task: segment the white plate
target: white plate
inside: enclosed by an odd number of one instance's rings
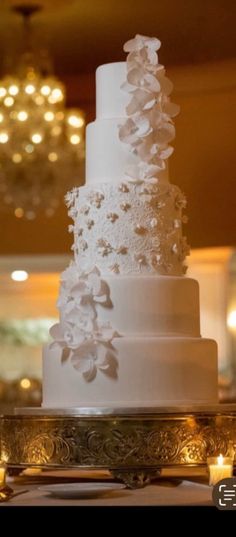
[[[95,497],[101,495],[106,494],[113,491],[124,489],[126,485],[119,483],[107,483],[103,482],[99,483],[77,483],[57,484],[41,486],[38,489],[42,491],[50,494],[57,498],[66,499]]]

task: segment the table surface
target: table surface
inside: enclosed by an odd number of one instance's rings
[[[212,497],[212,489],[207,483],[206,477],[196,476],[192,478],[188,476],[176,477],[171,478],[167,475],[157,480],[151,484],[141,489],[130,490],[126,489],[111,491],[104,496],[99,496],[88,499],[58,499],[47,493],[39,489],[39,487],[46,484],[75,482],[79,483],[88,482],[111,482],[111,477],[108,472],[68,472],[44,472],[38,475],[24,475],[17,478],[8,478],[8,484],[17,492],[23,490],[27,490],[27,492],[12,499],[8,502],[3,502],[0,506],[89,506],[213,506]]]

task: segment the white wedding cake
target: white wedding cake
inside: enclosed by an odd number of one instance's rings
[[[173,150],[170,144],[176,134],[172,119],[178,112],[178,107],[170,101],[172,85],[165,75],[165,69],[159,64],[157,53],[161,43],[158,39],[138,35],[124,45],[124,49],[128,54],[127,61],[102,65],[96,71],[96,120],[87,126],[86,163],[86,185],[72,190],[66,198],[73,224],[69,228],[74,234],[74,260],[62,275],[59,300],[60,322],[51,329],[52,343],[44,349],[43,366],[43,406],[48,408],[83,407],[147,407],[217,403],[217,349],[215,341],[201,338],[199,322],[199,290],[197,281],[186,277],[185,256],[189,253],[186,239],[182,235],[182,225],[187,219],[181,214],[187,203],[179,188],[169,183],[167,161]]]

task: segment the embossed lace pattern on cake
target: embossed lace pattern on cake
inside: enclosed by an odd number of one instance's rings
[[[67,197],[67,201],[70,205],[69,214],[74,220],[73,230],[75,239],[73,247],[76,263],[81,270],[87,272],[97,265],[102,274],[116,273],[125,274],[155,274],[182,275],[185,270],[184,260],[189,251],[186,239],[182,237],[182,210],[186,204],[185,198],[178,187],[167,183],[160,185],[137,185],[122,183],[118,185],[104,184],[96,190],[88,186],[81,187],[72,191]],[[92,221],[93,225],[87,225]]]

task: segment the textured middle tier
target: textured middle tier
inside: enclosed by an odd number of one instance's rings
[[[86,186],[74,190],[69,215],[75,220],[73,229],[75,237],[74,251],[75,259],[80,271],[90,271],[94,266],[98,267],[102,275],[112,273],[119,274],[156,274],[183,275],[183,263],[188,250],[186,242],[182,235],[182,209],[185,205],[185,199],[178,187],[167,183],[160,185],[149,185],[142,187],[122,182],[118,185],[100,183],[96,189]]]

